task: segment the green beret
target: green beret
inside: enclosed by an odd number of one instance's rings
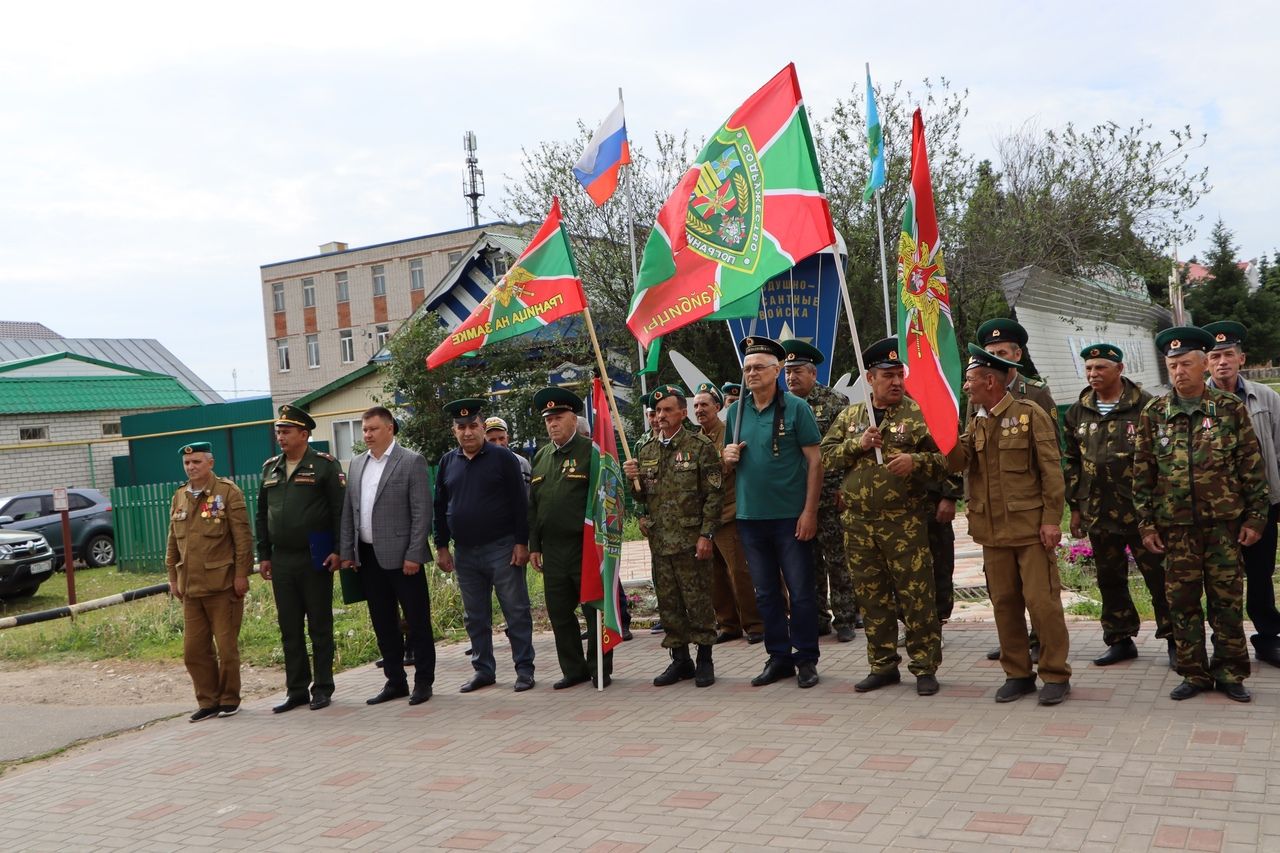
[[[1025,329],[1016,321],[1008,318],[993,318],[981,324],[977,331],[978,342],[983,347],[996,343],[1011,341],[1016,344],[1025,347],[1028,340],[1028,335]]]
[[[1155,342],[1156,346],[1166,357],[1179,355],[1195,351],[1206,352],[1215,345],[1214,336],[1207,331],[1198,327],[1190,326],[1184,326],[1171,328],[1160,332],[1156,337]]]
[[[784,359],[787,365],[808,363],[814,365],[821,364],[825,359],[823,353],[817,348],[801,340],[792,338],[781,342],[781,346],[786,354]]]
[[[465,398],[446,403],[443,408],[455,421],[468,422],[478,417],[486,401],[481,398]]]
[[[771,338],[756,336],[750,336],[742,339],[739,343],[739,350],[743,356],[759,353],[772,355],[781,361],[786,357],[786,352],[781,344]]]
[[[988,368],[1000,371],[1019,368],[1018,363],[1007,360],[987,351],[982,347],[970,342],[968,349],[970,357],[965,369],[967,371],[978,367]]]
[[[695,390],[695,394],[700,394],[705,393],[710,395],[719,405],[723,405],[723,393],[713,383],[703,382],[698,385]]]
[[[315,430],[316,424],[314,420],[306,411],[292,404],[284,404],[279,407],[277,420],[275,422],[275,426],[293,426],[311,431]]]
[[[903,367],[898,352],[898,338],[894,336],[879,340],[867,347],[862,354],[863,364],[866,369],[892,367]]]
[[[1112,344],[1102,343],[1098,343],[1087,346],[1080,351],[1080,356],[1085,360],[1098,358],[1110,360],[1117,363],[1122,363],[1124,355],[1121,349]]]
[[[535,393],[533,400],[534,410],[545,416],[562,411],[571,411],[579,414],[584,408],[583,400],[572,392],[566,389],[552,386],[544,388]]]
[[[741,384],[736,382],[724,382],[720,389],[723,395],[727,396],[731,394],[738,395],[740,396],[742,388]]]
[[[210,442],[193,442],[183,446],[180,450],[180,455],[185,455],[193,453],[212,453],[212,446]]]
[[[1203,330],[1212,336],[1214,342],[1211,348],[1217,350],[1242,345],[1245,339],[1247,332],[1246,328],[1240,323],[1232,321],[1221,321],[1204,325]]]
[[[682,400],[686,399],[688,395],[686,390],[679,385],[667,384],[654,389],[650,396],[655,408],[658,401],[667,397],[675,397]]]

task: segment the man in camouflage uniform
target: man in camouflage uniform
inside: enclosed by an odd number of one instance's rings
[[[968,476],[968,517],[972,539],[983,547],[984,566],[1000,643],[1000,661],[1007,680],[996,692],[996,702],[1012,702],[1036,690],[1036,674],[1045,682],[1039,696],[1039,704],[1056,705],[1064,701],[1070,690],[1069,641],[1062,604],[1056,554],[1060,540],[1065,488],[1055,431],[1047,415],[1036,404],[1013,398],[1006,385],[1008,371],[1018,366],[970,343],[964,388],[975,405],[975,415],[948,458],[949,469]],[[1029,612],[1043,649],[1033,673],[1024,613]]]
[[[1206,352],[1213,343],[1212,336],[1197,327],[1177,327],[1160,332],[1155,343],[1163,353],[1174,391],[1147,404],[1139,423],[1135,456],[1134,499],[1144,546],[1154,554],[1165,554],[1166,587],[1177,654],[1177,671],[1185,679],[1170,694],[1174,700],[1184,700],[1215,686],[1233,700],[1247,703],[1252,697],[1242,683],[1251,673],[1243,626],[1244,579],[1241,548],[1257,542],[1268,514],[1267,486],[1258,441],[1244,403],[1233,395],[1205,385]],[[1207,658],[1200,596],[1205,595],[1214,643],[1213,659]]]
[[[906,627],[906,646],[919,695],[933,695],[940,689],[935,674],[941,660],[941,638],[936,606],[933,571],[926,530],[926,482],[944,475],[945,461],[928,431],[919,406],[903,394],[904,368],[897,353],[898,339],[892,336],[872,344],[862,355],[872,399],[874,421],[869,419],[865,402],[846,407],[826,433],[821,444],[824,469],[841,479],[840,495],[848,570],[863,608],[870,674],[855,685],[855,691],[866,692],[900,682],[900,657],[896,651],[897,621],[900,615]],[[878,448],[884,457],[884,465],[875,458]]]
[[[1140,620],[1128,587],[1128,551],[1132,553],[1152,598],[1157,625],[1156,638],[1168,638],[1170,666],[1175,664],[1162,558],[1143,548],[1133,501],[1133,456],[1139,417],[1151,396],[1124,376],[1123,351],[1112,344],[1100,343],[1086,346],[1081,352],[1088,384],[1066,414],[1064,459],[1067,501],[1071,509],[1070,524],[1072,535],[1078,539],[1087,534],[1093,550],[1102,605],[1101,623],[1107,651],[1092,662],[1097,666],[1106,666],[1139,656],[1133,639],[1139,632]]]
[[[333,456],[313,450],[308,443],[316,424],[308,413],[292,405],[282,405],[275,425],[275,436],[283,452],[264,462],[256,519],[258,551],[262,578],[271,582],[276,603],[286,669],[287,697],[272,710],[279,714],[308,703],[313,711],[329,706],[334,688],[333,575],[340,568],[339,546],[345,478],[340,464]],[[311,641],[314,670],[305,645],[304,624]]]
[[[1056,404],[1046,384],[1036,377],[1023,374],[1023,370],[1031,370],[1029,357],[1026,349],[1029,337],[1024,327],[1014,320],[1007,318],[992,318],[980,325],[977,331],[978,342],[986,351],[1014,364],[1008,371],[1006,386],[1013,399],[1025,399],[1038,405],[1050,417],[1056,436],[1060,436],[1060,427]],[[1033,628],[1029,636],[1032,660],[1038,660],[1040,648],[1039,640]],[[999,659],[1001,651],[997,648],[988,652],[987,657],[990,661]],[[971,400],[967,411],[966,424],[972,423],[974,408]]]
[[[837,504],[841,478],[838,472],[824,471],[815,554],[815,576],[819,615],[819,636],[830,635],[833,625],[839,642],[849,642],[854,638],[858,611],[857,600],[844,556],[845,536]],[[824,357],[820,350],[800,340],[792,339],[780,342],[786,354],[784,361],[785,378],[789,391],[807,402],[812,410],[820,432],[825,435],[836,418],[850,403],[845,396],[817,382],[817,365],[823,362]]]
[[[722,475],[718,449],[706,435],[683,428],[687,410],[683,388],[666,384],[652,393],[656,413],[656,438],[648,442],[622,466],[637,499],[644,501],[646,515],[642,519],[652,554],[654,584],[665,634],[662,645],[670,651],[672,662],[653,682],[655,686],[668,686],[692,677],[698,687],[708,687],[715,681],[711,650],[716,640],[715,615],[710,592],[710,568],[715,530],[720,520]],[[689,642],[698,644],[696,665],[689,655]]]
[[[958,475],[946,475],[926,483],[926,529],[932,563],[937,614],[940,626],[948,622],[954,607],[955,534],[953,524],[956,512],[957,501],[963,496],[963,478]]]

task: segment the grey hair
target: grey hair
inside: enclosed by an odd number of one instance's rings
[[[578,414],[576,422],[576,431],[585,436],[590,436],[590,426],[587,418]]]

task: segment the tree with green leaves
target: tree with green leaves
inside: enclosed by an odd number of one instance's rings
[[[1237,259],[1239,249],[1234,243],[1234,234],[1219,217],[1210,234],[1210,246],[1203,261],[1211,276],[1189,288],[1186,295],[1186,305],[1197,325],[1226,320],[1239,322],[1249,329],[1245,349],[1254,363],[1266,363],[1280,356],[1280,293],[1262,286],[1251,294],[1246,276]]]

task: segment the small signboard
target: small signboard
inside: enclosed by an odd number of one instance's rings
[[[56,487],[52,489],[53,501],[53,510],[56,512],[69,511],[69,505],[68,490],[64,487],[60,488]]]

